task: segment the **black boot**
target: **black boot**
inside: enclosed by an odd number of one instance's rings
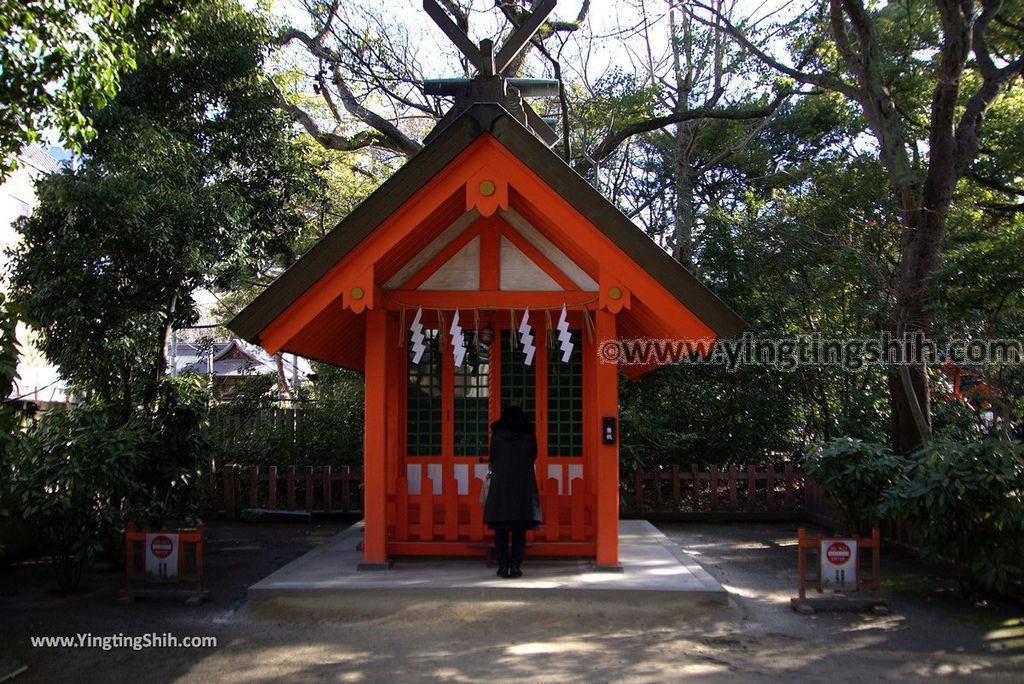
[[[496,575],[501,578],[506,578],[510,577],[510,569],[508,563],[500,563]]]
[[[509,573],[509,578],[517,578],[522,576],[521,565],[525,552],[526,530],[516,530],[512,532],[511,541],[511,546],[509,558],[510,562]]]

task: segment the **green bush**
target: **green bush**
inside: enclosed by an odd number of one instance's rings
[[[318,380],[311,386],[303,389],[293,425],[279,408],[274,376],[255,376],[244,378],[235,386],[231,398],[213,407],[208,434],[215,459],[221,462],[251,465],[307,465],[360,466],[362,458],[363,428],[363,394],[361,377],[348,371],[318,366]]]
[[[806,474],[824,484],[827,498],[839,516],[843,533],[867,534],[879,523],[884,492],[901,476],[904,460],[895,455],[885,445],[844,437],[819,445],[804,456],[802,464]]]
[[[922,538],[924,552],[932,558],[950,560],[954,565],[961,591],[966,595],[975,595],[984,590],[1004,590],[1013,581],[1024,578],[1024,446],[996,439],[967,442],[939,441],[915,454],[908,468],[906,479],[895,484],[887,493],[884,510],[905,518]]]
[[[112,544],[114,560],[119,560],[117,551],[126,521],[133,520],[143,528],[159,529],[170,519],[190,522],[198,508],[196,481],[206,449],[199,432],[205,415],[205,397],[201,388],[191,381],[166,378],[159,383],[156,400],[148,413],[139,412],[121,425],[114,418],[119,411],[101,403],[89,403],[43,413],[36,427],[19,438],[11,452],[11,499],[17,515],[43,529],[43,541],[55,568],[59,588],[69,591],[77,588],[83,568],[108,544]]]
[[[165,378],[159,384],[156,400],[151,411],[143,416],[147,436],[142,446],[144,457],[133,476],[133,496],[125,501],[125,513],[141,527],[158,529],[170,523],[194,524],[201,509],[203,489],[198,486],[209,451],[205,435],[208,411],[207,407],[208,395],[204,384],[197,377]]]
[[[133,477],[145,456],[142,446],[146,440],[145,427],[139,423],[110,429],[103,406],[78,406],[65,411],[55,410],[44,415],[35,429],[24,436],[12,452],[13,471],[12,484],[13,500],[22,517],[37,524],[43,532],[43,542],[50,555],[60,589],[70,591],[77,588],[83,567],[99,553],[110,533],[119,527],[121,518],[117,492],[131,492],[135,486]]]
[[[979,415],[979,411],[961,399],[939,396],[932,403],[932,416],[933,434],[942,439],[961,441],[982,440],[986,435],[984,424]]]

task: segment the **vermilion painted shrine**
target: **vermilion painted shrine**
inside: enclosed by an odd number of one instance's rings
[[[233,331],[271,352],[285,351],[365,373],[364,509],[364,567],[385,567],[390,557],[407,555],[484,556],[490,546],[478,496],[487,467],[489,425],[510,402],[523,406],[536,424],[539,453],[536,466],[545,522],[530,535],[527,555],[589,557],[602,567],[618,566],[618,435],[604,439],[606,419],[618,422],[618,367],[599,358],[600,343],[621,338],[709,340],[736,334],[743,326],[739,318],[548,148],[552,133],[522,99],[522,93],[501,75],[508,45],[496,55],[484,40],[481,74],[459,88],[455,106],[428,138],[428,144],[230,323]],[[633,380],[656,366],[622,366],[622,371]]]

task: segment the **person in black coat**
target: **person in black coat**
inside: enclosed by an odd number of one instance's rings
[[[525,549],[526,531],[537,527],[542,521],[534,465],[538,450],[535,429],[519,406],[511,405],[504,409],[500,419],[491,425],[490,466],[491,483],[484,509],[484,520],[495,532],[495,548],[499,566],[498,577],[521,577],[521,565]]]

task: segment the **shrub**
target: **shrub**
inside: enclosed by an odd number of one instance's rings
[[[199,435],[205,411],[205,397],[201,388],[189,381],[166,378],[159,383],[156,400],[149,412],[138,412],[124,424],[115,422],[116,408],[96,402],[45,412],[34,429],[20,437],[11,453],[11,491],[15,508],[23,519],[34,522],[43,532],[43,542],[53,562],[59,588],[69,591],[78,587],[83,567],[96,557],[107,542],[113,541],[114,559],[127,519],[133,519],[143,527],[160,528],[169,518],[189,519],[197,509],[195,482],[205,447]]]
[[[903,516],[921,536],[925,553],[932,558],[950,560],[954,565],[961,593],[975,595],[984,590],[1004,590],[1011,582],[1024,577],[1024,446],[995,439],[968,442],[938,441],[914,455],[905,480],[897,483],[886,495],[885,510]]]
[[[194,523],[201,507],[202,488],[198,485],[209,450],[205,436],[208,394],[200,378],[186,376],[179,378],[166,377],[161,380],[152,410],[143,416],[146,437],[141,447],[145,454],[133,474],[133,486],[130,497],[125,501],[125,514],[142,527],[158,530],[172,520],[188,524]]]
[[[986,436],[983,422],[979,416],[979,411],[961,399],[939,396],[932,404],[932,413],[933,433],[940,438],[957,441],[982,440]]]
[[[880,519],[884,493],[901,475],[904,461],[883,445],[847,437],[843,437],[817,446],[804,456],[802,464],[806,474],[825,485],[826,496],[840,517],[842,532],[868,534]]]
[[[310,387],[304,387],[293,427],[291,420],[282,420],[272,376],[256,376],[245,378],[237,384],[233,396],[214,408],[207,434],[216,460],[251,465],[309,465],[357,466],[361,464],[363,437],[363,399],[361,378],[352,372],[318,366],[318,380]]]
[[[24,519],[35,522],[43,532],[43,542],[50,555],[60,589],[67,591],[77,589],[83,567],[99,553],[107,536],[120,525],[120,513],[115,494],[133,488],[133,476],[144,456],[145,429],[138,423],[110,429],[104,407],[81,406],[65,410],[50,411],[42,417],[37,428],[23,437],[12,452],[13,469],[12,488],[15,504]]]

